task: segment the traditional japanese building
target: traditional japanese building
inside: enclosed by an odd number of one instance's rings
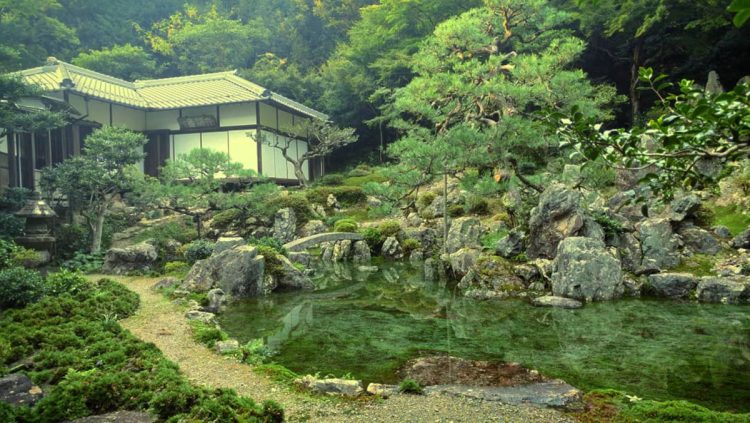
[[[307,151],[307,142],[294,134],[295,125],[304,119],[327,119],[326,115],[239,77],[236,71],[130,82],[49,58],[44,66],[18,72],[25,82],[41,87],[50,100],[62,103],[72,112],[70,124],[62,128],[32,133],[10,133],[0,143],[0,186],[37,187],[41,169],[55,164],[80,153],[85,146],[85,139],[94,129],[106,125],[118,126],[144,133],[149,140],[144,149],[146,157],[141,167],[145,173],[155,176],[167,159],[174,158],[196,148],[206,148],[227,153],[232,160],[282,183],[295,180],[293,168],[282,156],[279,150],[259,142],[264,137],[286,137],[294,140],[292,154],[300,155]],[[323,173],[322,161],[308,162],[304,170],[306,177],[310,180]]]

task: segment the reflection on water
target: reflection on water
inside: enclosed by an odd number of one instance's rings
[[[451,286],[426,281],[407,264],[381,264],[381,271],[374,273],[358,272],[354,267],[340,265],[319,271],[314,292],[280,294],[233,304],[221,318],[222,328],[243,342],[262,337],[269,349],[278,353],[272,359],[297,372],[341,375],[349,373],[366,381],[393,382],[399,380],[394,371],[406,361],[417,356],[441,352],[471,359],[516,361],[584,389],[615,388],[649,399],[684,399],[727,410],[750,411],[750,307],[638,300],[591,304],[580,310],[536,308],[517,300],[483,302],[460,297]]]

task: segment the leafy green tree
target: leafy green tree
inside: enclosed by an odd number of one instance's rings
[[[49,194],[57,192],[64,194],[70,203],[80,209],[92,230],[91,252],[99,252],[101,247],[104,222],[107,214],[118,195],[132,187],[131,180],[128,176],[128,170],[145,158],[142,149],[147,141],[144,135],[122,128],[106,126],[95,131],[85,139],[85,147],[81,154],[43,171],[42,187]]]
[[[142,47],[129,44],[118,45],[98,50],[80,53],[71,63],[92,70],[131,81],[138,79],[154,78],[158,74],[156,61]]]
[[[40,96],[43,92],[33,85],[25,84],[20,78],[6,75],[0,75],[0,138],[6,136],[8,131],[19,132],[34,132],[38,130],[58,128],[64,126],[66,116],[62,111],[43,110],[22,110],[17,103],[23,98]]]
[[[262,138],[261,142],[279,150],[284,158],[293,166],[295,175],[301,186],[307,186],[307,180],[303,171],[304,164],[311,159],[326,156],[337,149],[357,141],[354,128],[340,128],[328,122],[316,120],[304,120],[299,124],[295,125],[292,132],[303,136],[307,143],[308,148],[306,152],[299,156],[290,155],[289,150],[292,145],[296,145],[296,139],[289,137],[267,136]]]
[[[222,203],[228,202],[233,194],[221,192],[226,178],[251,179],[256,176],[254,171],[243,169],[242,164],[231,161],[228,155],[224,153],[207,149],[193,149],[188,154],[180,155],[176,160],[169,160],[161,169],[159,179],[148,177],[144,177],[138,181],[132,194],[134,200],[144,204],[192,217],[195,221],[198,237],[202,237],[202,223],[208,214],[221,207]]]
[[[316,73],[305,73],[296,65],[271,53],[265,53],[256,61],[251,69],[241,71],[240,75],[275,92],[306,104],[311,107],[316,107],[315,101],[321,96],[319,79]]]
[[[184,74],[203,73],[251,67],[258,55],[266,51],[267,33],[263,30],[264,26],[260,19],[246,23],[223,15],[214,7],[202,14],[196,7],[186,6],[185,11],[175,13],[169,18],[155,23],[149,31],[144,33],[146,40],[154,52],[158,53],[171,60],[179,73]]]
[[[746,0],[733,0],[731,4],[728,7],[728,11],[736,13],[733,22],[736,27],[740,27],[744,25],[747,20],[750,19],[750,1]]]
[[[673,87],[663,74],[655,77],[652,68],[642,68],[639,74],[641,82],[659,98],[660,113],[646,124],[629,130],[621,129],[603,130],[603,126],[593,118],[584,116],[576,111],[566,118],[556,114],[563,147],[571,147],[575,153],[588,160],[605,159],[611,166],[645,173],[644,180],[656,191],[669,199],[676,189],[713,188],[724,175],[723,171],[727,164],[750,157],[750,83],[744,81],[728,92],[716,92],[698,87],[691,81],[682,79],[676,91],[668,93]]]
[[[65,55],[77,46],[78,40],[74,30],[64,24],[54,16],[54,12],[62,8],[57,0],[0,0],[0,72],[15,70],[40,65],[46,57],[52,54],[60,54]]]
[[[610,118],[606,107],[615,97],[612,87],[593,86],[581,71],[572,67],[584,47],[583,42],[569,35],[565,29],[569,16],[551,7],[544,0],[487,0],[484,7],[474,9],[439,24],[433,35],[424,42],[414,57],[413,70],[416,76],[407,86],[396,91],[392,107],[398,117],[392,125],[404,135],[389,148],[389,154],[399,160],[402,173],[411,176],[393,181],[409,183],[412,191],[434,176],[442,176],[447,186],[448,175],[458,175],[469,167],[483,168],[509,165],[517,170],[517,160],[543,163],[554,151],[553,134],[549,133],[538,113],[543,110],[569,110],[575,106],[587,116]],[[530,187],[540,189],[516,170],[516,175]]]

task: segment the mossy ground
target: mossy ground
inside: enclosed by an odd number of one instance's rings
[[[714,214],[713,223],[715,225],[722,225],[727,227],[732,235],[735,236],[746,229],[750,228],[750,212],[741,210],[736,206],[716,206],[710,209]]]

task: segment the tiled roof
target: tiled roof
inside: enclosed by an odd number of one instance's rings
[[[57,60],[50,60],[43,66],[18,72],[27,83],[35,84],[48,91],[59,91],[64,80],[69,79],[73,84],[69,91],[95,98],[137,108],[159,110],[254,101],[266,101],[287,107],[305,115],[327,121],[326,115],[292,100],[270,91],[258,85],[239,77],[235,71],[150,80],[139,80],[131,82],[96,72]]]

